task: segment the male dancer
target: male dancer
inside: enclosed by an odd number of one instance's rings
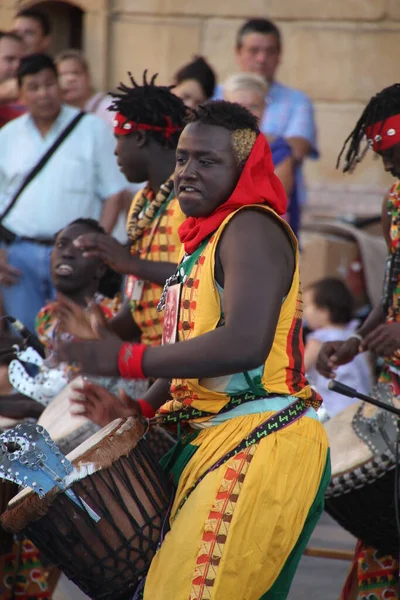
[[[113,330],[124,340],[137,339],[148,345],[160,345],[162,332],[162,316],[156,310],[165,281],[175,270],[181,245],[178,234],[178,228],[185,218],[174,195],[172,174],[175,166],[175,151],[186,113],[186,109],[182,101],[170,92],[170,88],[155,85],[156,75],[148,82],[145,72],[142,85],[138,85],[131,76],[131,86],[121,84],[110,108],[116,112],[114,126],[117,143],[115,153],[122,171],[130,182],[139,183],[146,180],[148,185],[135,196],[127,220],[128,245],[123,245],[110,236],[94,233],[80,236],[75,243],[78,248],[85,251],[83,256],[100,258],[118,272],[128,275],[125,291],[126,301],[112,323]],[[66,330],[80,337],[87,326],[85,313],[70,303],[63,305],[60,316]]]
[[[385,289],[381,304],[375,308],[361,328],[347,342],[328,342],[322,346],[318,360],[317,367],[320,373],[330,378],[334,377],[336,368],[341,365],[349,362],[361,351],[369,350],[386,359],[379,380],[393,385],[393,393],[400,396],[400,286],[392,280],[400,281],[400,272],[396,264],[400,256],[400,84],[395,84],[381,91],[369,101],[354,129],[346,140],[338,161],[346,149],[344,172],[352,172],[364,156],[369,147],[382,158],[384,168],[398,179],[392,187],[388,196],[384,199],[382,211],[384,235],[386,240],[390,257],[390,271],[392,283]],[[398,599],[398,561],[393,557],[384,557],[375,549],[359,544],[356,553],[353,571],[350,575],[342,595],[342,600],[367,597],[375,600]],[[362,148],[365,135],[367,139],[366,146]]]
[[[131,413],[153,415],[155,410],[165,421],[181,425],[191,434],[181,439],[164,468],[170,472],[178,488],[170,518],[171,528],[151,566],[144,591],[144,599],[173,600],[198,599],[229,600],[233,598],[273,600],[286,598],[298,562],[323,508],[324,492],[330,477],[327,437],[314,412],[321,402],[304,377],[300,292],[297,241],[289,228],[280,217],[287,207],[283,187],[274,173],[269,146],[257,127],[257,120],[245,108],[222,101],[208,103],[198,109],[180,137],[176,154],[175,189],[181,207],[187,218],[179,231],[186,253],[175,278],[168,280],[167,304],[169,342],[178,337],[179,343],[170,343],[158,348],[124,343],[109,334],[102,340],[61,345],[58,359],[79,362],[85,372],[119,373],[126,377],[160,377],[143,400],[131,406]],[[80,409],[97,421],[107,421],[103,402],[88,395]],[[108,398],[116,415],[122,405],[112,396]],[[179,315],[171,309],[179,298]],[[175,313],[175,327],[170,325]]]

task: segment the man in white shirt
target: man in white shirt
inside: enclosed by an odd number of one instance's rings
[[[49,258],[54,235],[72,221],[80,217],[91,217],[97,219],[109,231],[110,215],[114,213],[114,207],[121,202],[120,195],[126,187],[126,180],[119,170],[114,154],[115,143],[110,128],[102,121],[93,115],[85,115],[21,194],[8,214],[2,219],[3,215],[14,195],[29,173],[73,119],[79,114],[79,110],[62,104],[56,68],[51,58],[43,54],[36,54],[22,58],[18,74],[18,79],[22,98],[28,112],[3,127],[0,134],[0,244],[7,252],[8,260],[0,263],[0,283],[4,300],[5,312],[21,320],[29,329],[33,328],[35,316],[40,309],[54,294],[49,271]]]

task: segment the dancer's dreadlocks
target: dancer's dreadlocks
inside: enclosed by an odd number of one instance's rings
[[[165,127],[168,123],[167,119],[175,126],[183,129],[187,110],[181,99],[171,93],[171,86],[156,86],[155,81],[158,74],[153,75],[149,82],[147,78],[147,71],[143,71],[143,85],[138,84],[130,72],[128,73],[132,87],[121,83],[118,87],[119,92],[112,94],[114,99],[109,109],[121,113],[127,120],[160,128]],[[154,131],[150,130],[149,134],[162,145],[168,148],[176,148],[180,133],[177,131],[166,137],[162,131]]]
[[[361,151],[361,146],[365,136],[367,128],[377,123],[383,122],[378,133],[381,133],[384,127],[386,119],[395,115],[400,114],[400,84],[394,84],[373,96],[364,110],[354,129],[345,141],[337,161],[337,169],[339,166],[343,154],[346,150],[343,172],[352,172],[356,166],[364,157],[370,145],[366,140],[365,146]]]

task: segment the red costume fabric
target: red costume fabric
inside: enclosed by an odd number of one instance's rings
[[[212,214],[206,217],[189,217],[183,222],[178,231],[181,241],[184,245],[185,251],[189,254],[193,253],[206,237],[215,232],[229,214],[246,205],[265,204],[270,207],[279,215],[284,215],[287,205],[287,198],[281,182],[275,174],[270,147],[264,135],[260,133],[247,160],[236,187],[228,200],[217,208]]]

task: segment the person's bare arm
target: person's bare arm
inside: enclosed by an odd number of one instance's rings
[[[22,394],[19,393],[15,394],[0,396],[0,414],[2,417],[6,417],[14,419],[33,418],[39,418],[44,409],[43,405]]]
[[[150,404],[154,409],[155,411],[166,402],[171,399],[170,390],[170,380],[158,378],[148,390],[144,396],[144,400]]]
[[[144,356],[143,367],[144,374],[149,377],[170,379],[177,377],[192,378],[217,377],[253,369],[264,363],[271,349],[282,304],[282,300],[290,289],[294,266],[294,252],[287,234],[277,220],[259,211],[244,211],[233,218],[228,226],[219,245],[219,256],[224,276],[224,304],[225,324],[209,333],[177,344],[148,348]],[[60,361],[81,363],[83,371],[106,375],[118,374],[117,359],[121,346],[119,339],[109,339],[101,341],[62,344],[57,353]]]
[[[117,315],[110,320],[109,323],[110,328],[124,341],[139,342],[141,337],[141,330],[135,322],[132,316],[131,310],[128,301],[125,301],[121,307]]]
[[[100,219],[100,225],[104,228],[107,233],[111,233],[115,226],[122,208],[124,195],[125,191],[124,190],[107,198],[104,202],[102,211]]]
[[[294,160],[292,156],[288,156],[285,160],[280,163],[275,169],[275,173],[279,178],[285,190],[287,197],[290,197],[293,189],[294,181]]]
[[[73,389],[69,399],[72,415],[84,416],[103,428],[112,421],[117,418],[140,417],[142,413],[140,405],[138,402],[132,399],[121,389],[118,395],[113,394],[101,386],[92,382],[85,381],[83,385],[78,388],[78,394],[75,394]],[[169,393],[170,384],[168,380],[158,379],[149,389],[144,398],[152,406],[155,411],[170,398]]]
[[[305,138],[301,137],[290,137],[286,139],[287,143],[291,146],[293,152],[293,156],[296,162],[302,162],[308,155],[313,149],[313,147],[309,140]]]
[[[124,274],[131,274],[145,281],[150,281],[159,285],[164,285],[165,281],[175,272],[177,266],[175,263],[156,261],[151,261],[140,257],[138,253],[132,254],[128,245],[123,245],[111,236],[98,233],[81,235],[73,243],[82,250],[84,257],[98,257],[112,268],[117,271]]]

